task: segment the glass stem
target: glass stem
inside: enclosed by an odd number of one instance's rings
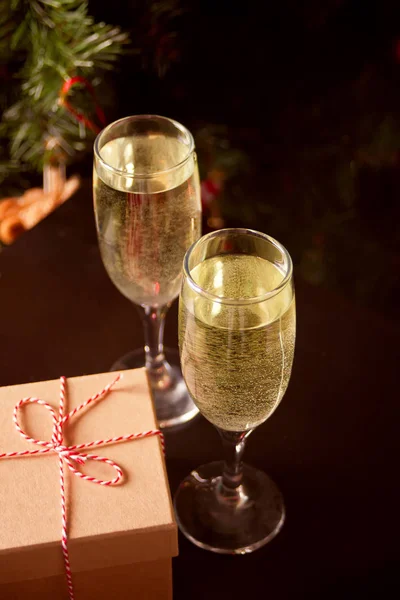
[[[163,366],[165,358],[164,353],[163,339],[166,314],[170,305],[166,305],[161,307],[156,307],[146,306],[140,311],[143,323],[144,331],[144,339],[145,343],[144,347],[145,351],[145,360],[146,368],[151,371],[157,371]]]
[[[241,485],[243,476],[243,466],[242,459],[247,438],[251,431],[239,432],[235,432],[224,430],[217,428],[222,439],[224,455],[224,465],[222,477],[222,487],[228,492],[234,492]]]

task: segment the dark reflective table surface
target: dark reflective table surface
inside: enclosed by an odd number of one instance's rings
[[[246,461],[267,471],[279,485],[285,497],[288,515],[282,531],[272,543],[251,555],[240,557],[217,556],[199,549],[180,536],[180,555],[174,562],[174,600],[263,597],[322,599],[385,598],[394,590],[398,544],[395,531],[398,520],[398,420],[398,344],[400,327],[392,318],[366,308],[335,291],[313,285],[296,276],[298,328],[295,362],[290,386],[277,412],[249,437]],[[143,343],[141,324],[135,308],[115,289],[102,267],[95,235],[90,186],[87,182],[74,198],[0,254],[0,303],[2,317],[0,331],[0,385],[5,385],[106,371],[116,358]],[[217,432],[201,416],[182,429],[167,433],[167,466],[172,492],[192,468],[222,456]],[[166,345],[177,346],[177,307],[175,302],[167,318]]]

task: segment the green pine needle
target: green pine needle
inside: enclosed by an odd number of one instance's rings
[[[60,105],[60,91],[64,82],[70,77],[80,75],[91,81],[102,70],[110,70],[129,44],[128,35],[117,27],[103,23],[96,23],[88,13],[88,2],[79,0],[0,0],[0,66],[4,65],[3,71],[0,70],[0,106],[4,105],[4,99],[12,95],[18,100],[6,106],[0,124],[0,136],[9,140],[9,157],[10,171],[15,169],[16,164],[32,166],[41,170],[44,162],[53,159],[69,161],[86,148],[93,138],[93,133],[87,130]],[[87,93],[74,89],[70,91],[72,104],[89,117],[93,114],[93,102]],[[5,84],[1,81],[2,73],[12,61],[13,78],[8,76]],[[49,139],[57,140],[56,148],[47,149]],[[6,173],[4,160],[0,172],[0,182]]]

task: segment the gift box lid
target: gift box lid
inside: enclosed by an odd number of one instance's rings
[[[108,487],[94,484],[76,477],[65,468],[69,529],[69,546],[72,572],[84,571],[177,555],[177,534],[160,440],[158,436],[95,448],[95,453],[114,460],[125,471],[123,484]],[[0,547],[0,583],[51,576],[62,573],[64,568],[61,546],[61,518],[58,456],[54,453],[41,455],[0,460],[0,506],[1,524]],[[125,372],[108,396],[71,419],[65,428],[65,446],[155,429],[157,425],[145,368]],[[12,420],[14,407],[22,397],[33,396],[46,401],[58,411],[60,380],[54,380],[0,388],[0,453],[38,449],[18,434]],[[80,404],[113,380],[116,374],[105,373],[67,379],[67,412]],[[21,409],[20,422],[26,432],[34,438],[50,441],[52,427],[50,415],[42,405],[27,405]],[[78,468],[86,474],[104,479],[112,479],[116,473],[108,465],[88,461]]]

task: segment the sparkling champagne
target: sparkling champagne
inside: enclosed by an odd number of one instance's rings
[[[94,201],[100,250],[104,264],[112,281],[124,296],[142,306],[162,306],[172,301],[179,293],[183,257],[189,246],[201,236],[201,207],[198,177],[194,154],[186,160],[187,149],[179,140],[155,134],[151,136],[139,136],[118,138],[110,141],[102,147],[101,154],[106,163],[119,171],[108,170],[99,163],[94,171]],[[160,169],[162,163],[181,165],[178,169]],[[153,174],[146,178],[146,173]]]
[[[194,292],[185,281],[180,301],[179,336],[182,370],[189,392],[203,415],[215,425],[226,430],[243,431],[255,427],[268,418],[278,405],[288,386],[293,360],[295,341],[295,304],[293,288],[291,282],[276,294],[263,301],[254,303],[222,302]],[[201,261],[191,272],[193,280],[204,290],[221,298],[242,299],[258,297],[276,288],[285,277],[272,262],[257,256],[242,254],[223,254]]]

